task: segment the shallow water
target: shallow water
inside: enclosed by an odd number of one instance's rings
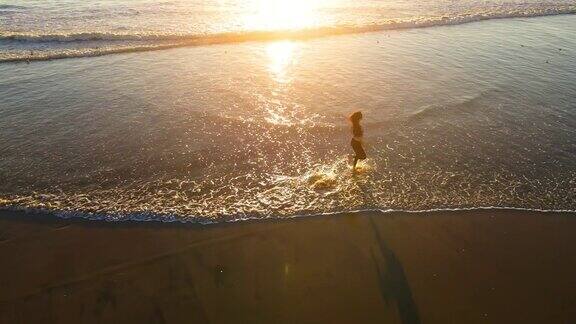
[[[67,215],[81,215],[111,220],[138,219],[209,221],[288,216],[372,209],[424,210],[442,208],[508,207],[551,210],[576,210],[576,61],[575,16],[564,16],[486,21],[472,24],[339,36],[297,41],[263,42],[178,48],[168,50],[24,64],[0,64],[0,205],[12,208],[41,208]],[[363,110],[368,159],[355,176],[349,171],[350,133],[344,116],[357,109]]]

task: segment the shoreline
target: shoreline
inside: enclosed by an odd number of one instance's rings
[[[317,322],[347,323],[354,320],[366,323],[447,323],[570,322],[576,320],[576,302],[572,297],[576,291],[576,257],[574,253],[576,220],[571,213],[543,213],[519,211],[484,210],[480,211],[423,213],[419,214],[363,212],[329,216],[295,218],[279,221],[250,221],[203,226],[196,224],[136,222],[97,222],[0,211],[0,256],[6,265],[0,269],[0,323],[27,322],[53,322],[64,323],[109,321],[118,322],[270,323]]]
[[[231,215],[214,220],[208,219],[203,219],[199,216],[164,215],[152,213],[133,213],[125,215],[123,219],[111,219],[110,216],[115,214],[97,213],[90,213],[79,211],[74,212],[53,210],[47,210],[34,208],[6,206],[0,206],[0,218],[7,214],[14,213],[21,217],[44,218],[55,218],[61,220],[77,220],[91,222],[117,224],[127,223],[174,224],[178,225],[213,226],[224,224],[271,222],[295,220],[304,218],[327,217],[337,217],[345,215],[372,213],[385,215],[390,214],[410,215],[427,214],[432,215],[446,213],[461,213],[491,211],[496,212],[521,212],[550,214],[572,214],[576,215],[576,210],[568,210],[540,209],[517,207],[504,207],[490,206],[482,207],[444,208],[437,208],[421,210],[407,210],[385,209],[373,208],[375,209],[363,209],[348,211],[340,211],[320,213],[301,214],[297,214],[289,216],[254,216],[242,218],[237,218]]]

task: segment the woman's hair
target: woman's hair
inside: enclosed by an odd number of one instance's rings
[[[363,134],[363,132],[359,122],[362,118],[362,114],[359,110],[350,115],[349,118],[352,124],[352,132],[354,136],[360,136],[360,138]]]
[[[361,111],[358,111],[353,113],[349,116],[349,120],[353,123],[357,123],[362,119],[362,115]]]

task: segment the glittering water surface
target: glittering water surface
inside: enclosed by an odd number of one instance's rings
[[[202,46],[89,58],[0,65],[0,206],[15,208],[39,208],[112,220],[141,219],[215,221],[269,216],[276,217],[369,209],[423,210],[441,208],[511,207],[553,210],[576,210],[576,49],[576,19],[571,15],[525,19],[493,20],[473,24],[326,37],[317,39]],[[350,132],[344,116],[357,109],[363,110],[367,158],[356,175],[349,172]]]

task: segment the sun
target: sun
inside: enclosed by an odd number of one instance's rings
[[[246,25],[248,29],[259,30],[289,30],[300,29],[312,26],[315,22],[317,2],[313,0],[254,0],[252,5],[254,14],[246,17]]]

